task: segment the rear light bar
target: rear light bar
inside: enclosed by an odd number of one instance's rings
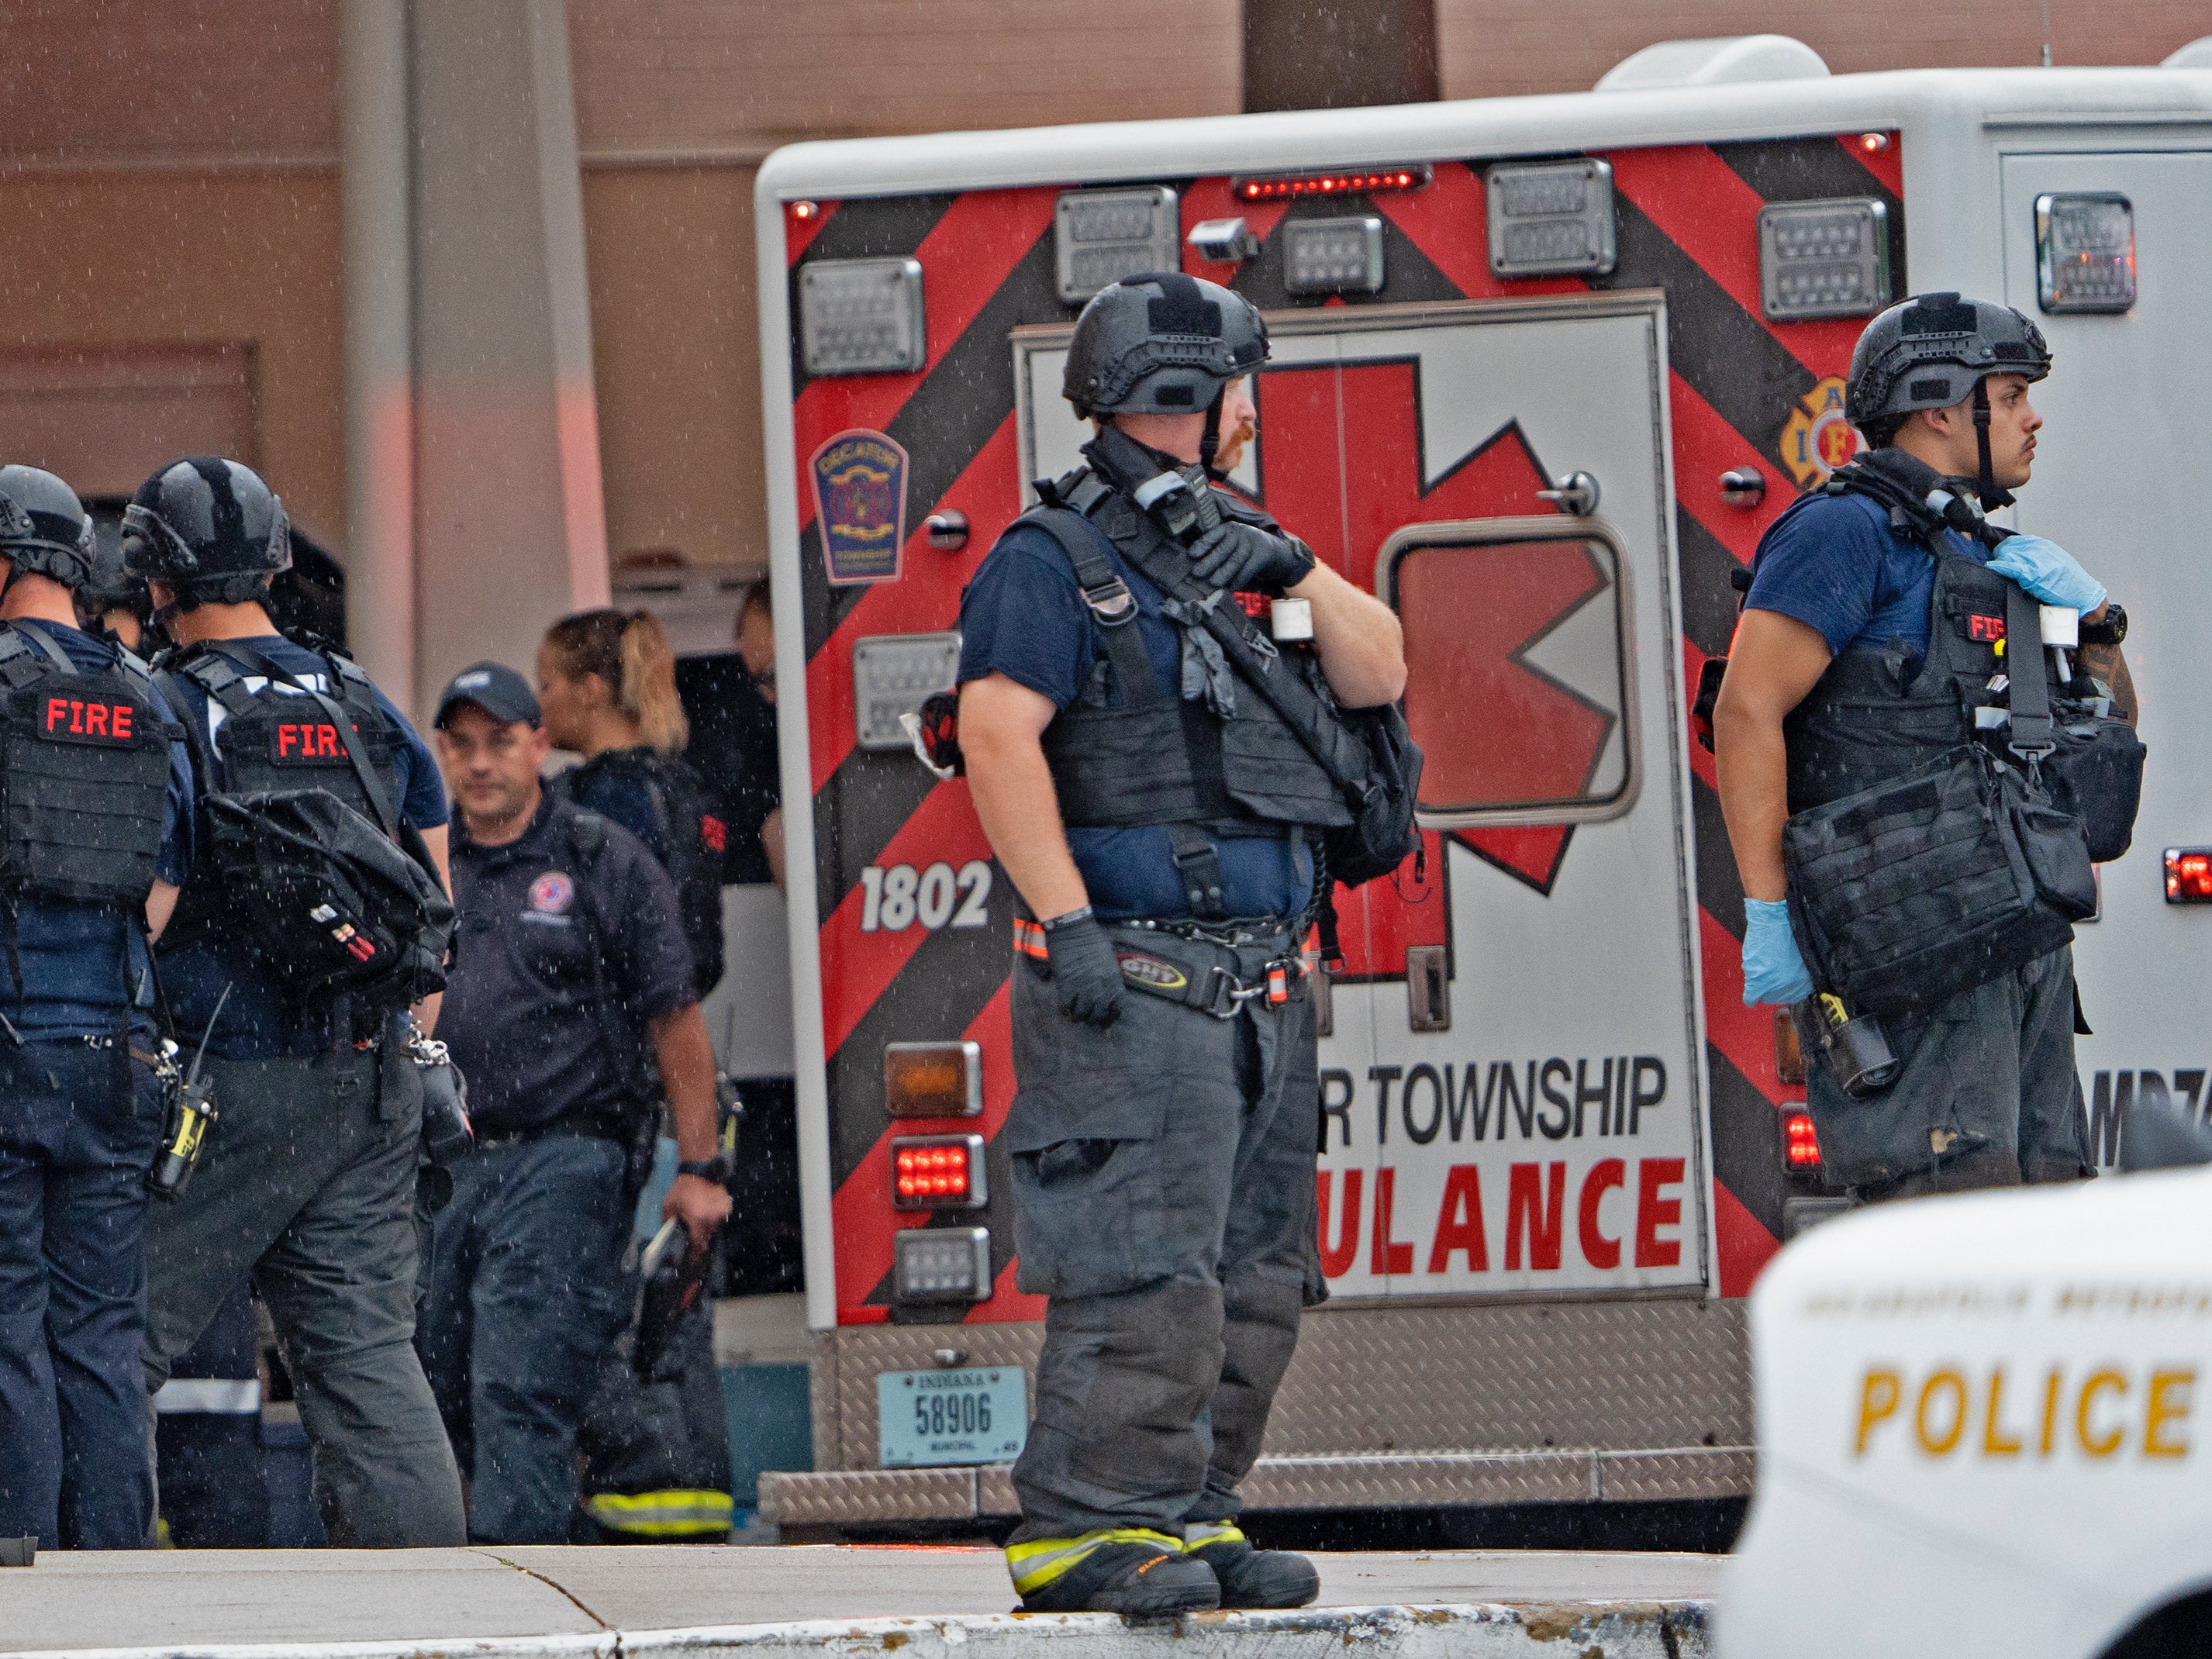
[[[1800,1110],[1788,1115],[1784,1121],[1784,1151],[1787,1164],[1793,1170],[1817,1168],[1822,1161],[1814,1121],[1808,1113]]]
[[[2212,902],[2212,848],[2168,848],[2163,852],[2166,902],[2174,904],[2197,904]]]
[[[936,1042],[906,1042],[887,1043],[884,1054],[884,1097],[887,1112],[894,1118],[943,1118],[978,1116],[983,1109],[980,1044],[973,1040]]]
[[[902,1210],[970,1209],[983,1207],[988,1200],[983,1138],[973,1133],[892,1138],[890,1149],[894,1207]]]
[[[901,1302],[981,1302],[992,1294],[990,1237],[983,1227],[948,1228],[911,1227],[894,1235],[894,1297]]]
[[[1418,163],[1333,172],[1313,172],[1231,179],[1231,196],[1244,202],[1288,200],[1415,189],[1428,185],[1434,173],[1431,164]]]

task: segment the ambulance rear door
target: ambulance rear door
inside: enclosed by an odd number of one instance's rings
[[[1712,1282],[1703,1030],[1669,461],[1663,296],[1629,291],[1535,300],[1310,310],[1269,318],[1274,355],[1255,385],[1261,431],[1234,479],[1339,570],[1395,605],[1407,633],[1408,719],[1425,752],[1425,858],[1341,905],[1346,965],[1324,1002],[1322,1250],[1334,1296],[1346,1300],[1702,1291]],[[1057,395],[1068,330],[1018,331],[1015,345],[1024,477],[1050,476],[1073,464],[1086,433]]]
[[[2052,374],[2030,394],[2045,419],[2032,479],[2012,516],[2019,529],[2050,538],[2073,552],[2132,614],[2125,652],[2142,707],[2139,731],[2148,750],[2141,811],[2130,853],[2100,869],[2100,916],[2076,927],[2075,959],[2083,1011],[2094,1034],[2079,1039],[2079,1064],[2095,1161],[2113,1168],[2128,1104],[2146,1097],[2205,1115],[2212,1065],[2212,986],[2202,969],[2212,935],[2212,906],[2166,901],[2166,849],[2212,849],[2212,796],[2206,788],[2212,733],[2202,713],[2212,672],[2212,582],[2205,573],[2203,487],[2212,465],[2203,411],[2212,378],[2212,324],[2203,276],[2212,266],[2212,148],[2008,154],[2001,161],[2005,297],[2045,330],[2055,357]]]

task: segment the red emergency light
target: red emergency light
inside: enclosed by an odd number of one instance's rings
[[[982,1138],[979,1135],[951,1135],[894,1138],[890,1143],[894,1208],[901,1209],[971,1209],[982,1206],[987,1200]]]
[[[1799,1111],[1787,1115],[1784,1125],[1786,1162],[1792,1169],[1816,1168],[1822,1161],[1814,1121],[1808,1112]]]
[[[2163,851],[2166,902],[2174,904],[2212,903],[2212,848],[2169,848]]]
[[[1231,179],[1231,193],[1239,201],[1254,202],[1300,199],[1417,189],[1430,184],[1434,172],[1430,163],[1395,165],[1340,172],[1319,172]]]

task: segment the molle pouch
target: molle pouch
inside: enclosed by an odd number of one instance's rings
[[[2042,762],[2042,776],[2055,806],[2081,821],[2092,861],[2101,863],[2117,860],[2129,849],[2140,802],[2146,749],[2133,730],[2123,721],[2100,715],[2077,720],[2064,718],[2064,704],[2053,737],[2057,747]]]
[[[2081,819],[2029,790],[2013,773],[2004,777],[2004,789],[2013,825],[2036,891],[2050,908],[2071,922],[2096,914],[2098,898],[2091,853]]]
[[[1817,983],[1859,1013],[1917,1015],[2067,943],[2071,929],[2063,907],[2045,902],[2025,849],[2015,804],[2048,812],[2048,803],[2012,798],[1995,764],[1972,747],[1961,747],[1898,778],[1795,815],[1784,826],[1784,849],[1793,926]],[[2038,819],[2033,824],[2049,878],[2070,897],[2078,897],[2060,839]]]

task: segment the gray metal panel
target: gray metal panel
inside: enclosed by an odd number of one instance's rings
[[[1607,1501],[1620,1502],[1670,1498],[1708,1498],[1748,1495],[1755,1486],[1756,1455],[1751,1448],[1725,1446],[1712,1448],[1688,1448],[1660,1452],[1607,1452],[1596,1455],[1598,1496]]]
[[[1336,1457],[1417,1452],[1533,1451],[1570,1447],[1597,1450],[1747,1445],[1753,1438],[1746,1328],[1741,1302],[1670,1298],[1545,1304],[1325,1306],[1309,1314],[1271,1419],[1264,1452],[1273,1457]],[[821,1334],[812,1376],[817,1468],[854,1469],[877,1467],[876,1373],[934,1365],[936,1350],[957,1349],[966,1364],[1034,1366],[1042,1326],[1026,1323],[849,1327]]]
[[[908,1520],[963,1520],[976,1514],[975,1472],[969,1468],[921,1470],[881,1470],[802,1474],[763,1473],[759,1480],[758,1496],[761,1516],[778,1525],[878,1522]]]
[[[1516,1454],[1370,1457],[1261,1458],[1241,1487],[1249,1510],[1461,1506],[1593,1500],[1597,1495],[1594,1455],[1585,1450]]]
[[[1605,1451],[1568,1449],[1534,1452],[1260,1459],[1242,1486],[1248,1512],[1369,1508],[1435,1508],[1602,1500],[1617,1502],[1747,1496],[1752,1489],[1756,1456],[1748,1446]],[[882,1522],[1011,1516],[1019,1512],[1006,1465],[972,1470],[855,1471],[828,1474],[764,1474],[761,1480],[762,1514],[779,1524]]]
[[[1378,1306],[1315,1310],[1304,1321],[1298,1349],[1275,1404],[1264,1449],[1276,1456],[1582,1447],[1605,1449],[1750,1443],[1753,1435],[1747,1337],[1741,1302],[1679,1299],[1539,1304]]]
[[[824,1368],[817,1358],[813,1393],[817,1468],[857,1469],[879,1468],[876,1377],[880,1371],[934,1369],[939,1351],[957,1352],[961,1365],[1023,1367],[1033,1380],[1042,1331],[1042,1323],[893,1325],[848,1327],[819,1334],[822,1349],[836,1348],[834,1402],[826,1412],[819,1380]]]

